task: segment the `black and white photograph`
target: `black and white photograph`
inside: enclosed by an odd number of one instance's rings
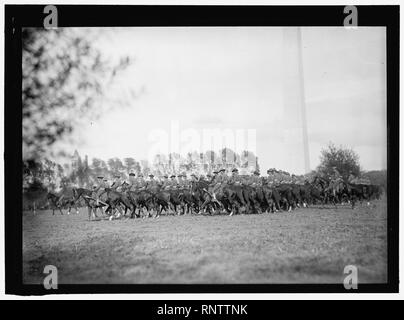
[[[388,284],[389,275],[388,242],[388,164],[388,63],[386,26],[360,26],[361,8],[341,6],[341,26],[212,25],[184,26],[59,26],[64,13],[55,5],[43,9],[43,26],[24,26],[20,29],[21,43],[22,168],[21,172],[22,284],[56,289],[60,285],[267,285],[335,284],[350,291],[367,284]]]

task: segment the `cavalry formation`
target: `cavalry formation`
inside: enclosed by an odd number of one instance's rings
[[[129,173],[129,181],[122,181],[120,175],[115,175],[115,181],[110,185],[107,179],[101,176],[97,177],[98,182],[92,189],[80,188],[74,188],[66,189],[60,193],[48,193],[47,200],[54,213],[58,210],[63,214],[62,208],[75,208],[78,214],[78,202],[83,202],[88,209],[88,219],[96,218],[98,209],[104,215],[108,215],[110,220],[124,216],[132,218],[139,217],[159,217],[162,213],[179,215],[184,214],[211,214],[222,213],[230,215],[245,213],[250,214],[254,213],[259,214],[266,212],[291,211],[300,207],[308,207],[312,205],[326,205],[349,204],[354,208],[357,202],[369,201],[380,198],[382,191],[381,187],[351,176],[345,181],[334,167],[334,174],[329,176],[314,175],[309,178],[300,176],[291,175],[287,172],[269,168],[265,177],[261,177],[257,170],[250,175],[239,175],[236,167],[228,177],[225,169],[213,172],[213,175],[199,176],[192,174],[189,179],[185,174],[167,176],[157,179],[151,174],[146,181],[142,174]]]

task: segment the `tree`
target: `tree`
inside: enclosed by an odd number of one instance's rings
[[[22,81],[23,155],[24,159],[35,159],[50,154],[49,147],[62,138],[70,137],[76,126],[89,116],[96,118],[102,113],[100,100],[107,99],[106,93],[118,74],[132,63],[130,57],[124,57],[118,62],[109,62],[95,46],[86,33],[90,31],[77,28],[60,28],[52,30],[48,30],[41,28],[23,28],[22,33]],[[101,105],[114,105],[111,103],[105,103]]]
[[[124,163],[128,171],[130,171],[134,169],[136,164],[136,163],[135,159],[134,159],[130,157],[126,158],[124,158]]]
[[[246,169],[249,168],[255,168],[255,170],[259,170],[258,159],[253,152],[246,150],[245,150],[241,153],[239,162],[241,167]]]
[[[226,147],[219,151],[219,152],[221,155],[222,165],[227,168],[229,168],[233,167],[236,161],[236,156],[234,151],[229,148]]]
[[[345,180],[347,179],[351,173],[356,176],[360,175],[360,171],[359,157],[356,152],[351,149],[342,147],[343,146],[337,147],[334,144],[330,143],[327,148],[322,150],[320,158],[320,164],[317,169],[321,174],[326,175],[331,175],[333,172],[333,168],[335,167]]]
[[[369,179],[371,182],[373,184],[382,186],[386,191],[387,187],[387,171],[385,170],[372,170],[374,171],[370,171],[364,172],[363,171],[362,176]]]

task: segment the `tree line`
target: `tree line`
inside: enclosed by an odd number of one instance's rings
[[[193,173],[202,174],[206,174],[222,168],[232,169],[233,168],[243,168],[247,170],[259,170],[258,159],[253,152],[248,151],[244,151],[239,154],[228,148],[224,148],[218,152],[210,151],[203,153],[191,152],[185,156],[173,153],[166,155],[156,155],[151,163],[146,160],[137,160],[132,157],[128,157],[121,159],[116,157],[105,160],[98,158],[92,158],[90,161],[87,156],[82,157],[76,150],[70,163],[61,164],[46,158],[39,160],[28,159],[23,161],[23,186],[24,190],[28,190],[33,187],[36,188],[44,188],[55,191],[61,189],[73,186],[90,188],[97,183],[97,177],[102,176],[112,180],[114,176],[119,175],[124,179],[128,179],[131,172],[137,175],[141,173],[145,176],[152,174],[159,176],[166,174]]]
[[[116,157],[105,160],[93,157],[90,161],[87,156],[82,157],[76,150],[70,163],[62,164],[45,158],[41,160],[23,160],[23,187],[25,191],[38,188],[44,188],[54,191],[74,186],[79,187],[90,188],[97,183],[97,177],[102,176],[108,179],[112,179],[118,174],[124,179],[129,179],[129,173],[142,174],[147,177],[151,173],[157,176],[185,173],[207,174],[222,168],[230,169],[237,168],[249,173],[255,170],[260,170],[257,156],[253,152],[244,151],[239,154],[228,148],[224,148],[218,152],[208,151],[204,153],[189,153],[185,156],[178,154],[156,155],[151,163],[145,160],[137,160],[131,156],[121,159]],[[361,171],[359,156],[352,149],[334,146],[331,142],[321,153],[319,166],[307,175],[331,176],[336,168],[345,181],[351,176],[368,178],[374,184],[381,185],[385,190],[387,186],[386,170]]]

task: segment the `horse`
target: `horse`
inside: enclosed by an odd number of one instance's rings
[[[55,209],[57,209],[59,210],[61,215],[63,215],[63,212],[61,208],[60,201],[60,195],[57,195],[51,192],[48,192],[47,197],[48,202],[49,206],[52,210],[52,215],[55,215]]]
[[[88,220],[91,221],[91,218],[94,217],[94,220],[97,216],[96,212],[99,208],[103,214],[104,213],[102,208],[108,205],[107,204],[107,203],[98,199],[98,200],[93,196],[94,192],[94,191],[88,189],[82,188],[75,188],[74,187],[73,192],[75,196],[75,200],[76,202],[81,198],[84,200],[87,206],[88,210]]]

